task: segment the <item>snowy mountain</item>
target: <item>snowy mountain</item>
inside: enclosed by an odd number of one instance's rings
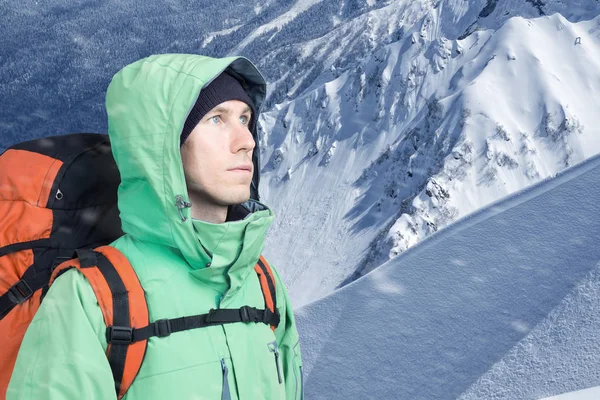
[[[382,15],[397,18],[404,31],[397,41],[383,46],[349,68],[331,67],[296,99],[276,105],[264,118],[265,141],[263,193],[279,215],[266,252],[282,267],[294,301],[299,305],[328,293],[393,258],[427,236],[479,208],[600,152],[600,132],[593,118],[600,106],[600,62],[599,17],[574,23],[559,14],[534,18],[512,17],[499,24],[497,10],[488,16],[497,30],[480,28],[462,39],[451,37],[463,31],[457,10],[449,2],[418,15],[421,5],[413,2],[401,7],[372,11],[373,21],[383,21]],[[351,44],[336,46],[343,50]]]
[[[491,205],[434,234],[374,271],[328,296],[295,310],[302,342],[307,399],[364,399],[369,398],[402,399],[538,399],[599,385],[600,345],[600,221],[600,155]],[[590,399],[597,390],[588,390],[557,398],[572,400]]]
[[[171,0],[167,2],[116,1],[71,3],[57,0],[45,1],[1,2],[3,46],[0,50],[0,149],[18,141],[62,132],[105,131],[104,92],[113,74],[128,63],[153,53],[192,52],[214,56],[245,55],[257,64],[269,82],[268,100],[261,119],[263,174],[261,194],[277,215],[264,253],[281,270],[295,304],[301,305],[327,294],[393,258],[432,233],[487,204],[600,152],[599,132],[592,115],[598,109],[600,4],[594,0],[502,0],[386,0],[311,0],[251,2],[220,2]]]

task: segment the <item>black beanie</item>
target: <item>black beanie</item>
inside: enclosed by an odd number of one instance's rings
[[[239,81],[224,71],[207,86],[202,88],[198,98],[184,124],[184,127],[180,139],[180,146],[182,146],[194,128],[209,111],[220,103],[231,100],[239,100],[246,103],[251,109],[252,115],[248,125],[251,132],[254,133],[254,125],[256,117],[255,107],[253,103],[246,92],[242,87]]]

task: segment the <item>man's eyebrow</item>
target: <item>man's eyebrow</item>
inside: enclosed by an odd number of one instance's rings
[[[210,113],[223,113],[229,115],[231,112],[232,111],[228,108],[217,106],[217,107],[210,111]],[[242,111],[242,113],[246,113],[250,112],[251,114],[251,109],[249,106],[245,106],[247,107]]]

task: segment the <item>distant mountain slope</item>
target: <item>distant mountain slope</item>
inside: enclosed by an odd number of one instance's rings
[[[600,296],[600,202],[600,155],[538,184],[483,209],[425,240],[366,276],[322,299],[311,303],[295,311],[304,350],[303,358],[306,375],[306,397],[313,399],[385,398],[404,399],[456,399],[464,392],[463,398],[532,399],[597,385],[597,367],[600,362],[600,317],[598,304]]]

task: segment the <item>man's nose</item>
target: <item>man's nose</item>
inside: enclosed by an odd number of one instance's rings
[[[234,134],[235,138],[233,143],[236,151],[243,150],[249,151],[254,149],[256,144],[252,134],[249,129],[249,127],[239,124],[234,130]]]

